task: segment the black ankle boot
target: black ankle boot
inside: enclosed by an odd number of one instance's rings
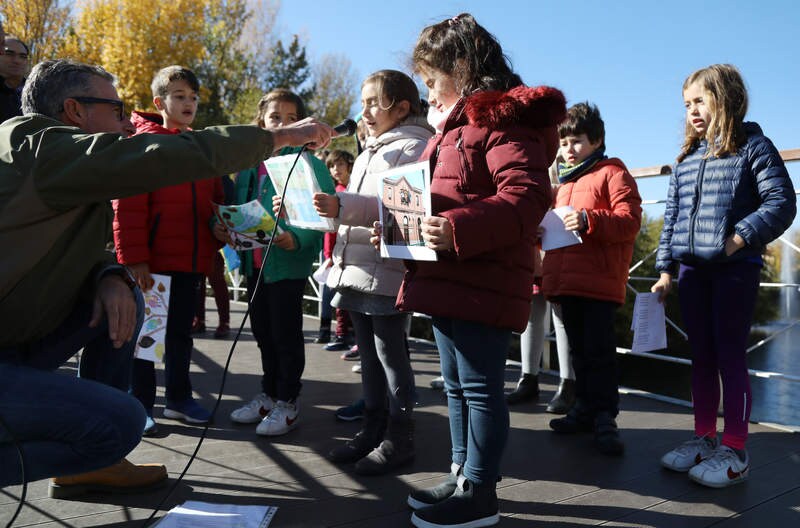
[[[407,501],[408,505],[415,510],[437,504],[450,497],[456,491],[458,478],[461,474],[462,466],[452,463],[450,472],[444,481],[433,487],[411,491],[408,496]]]
[[[364,414],[364,420],[363,428],[356,435],[353,439],[348,440],[330,451],[328,457],[332,462],[339,463],[352,463],[361,459],[367,455],[381,443],[386,429],[387,415],[386,410],[382,409],[376,410],[365,409]]]
[[[556,393],[548,405],[546,409],[547,412],[555,414],[566,414],[573,405],[575,401],[575,380],[562,378]]]
[[[594,432],[595,436],[594,441],[595,447],[602,453],[608,455],[622,455],[624,451],[624,445],[620,437],[616,421],[608,411],[600,411],[595,419]]]
[[[499,522],[499,510],[496,492],[496,482],[478,484],[470,481],[462,475],[458,479],[457,487],[450,497],[437,504],[417,510],[412,514],[411,521],[414,526],[421,527],[427,527],[434,526],[439,527],[474,526],[478,527],[493,526]]]
[[[370,452],[355,464],[355,473],[362,475],[382,475],[396,468],[411,462],[415,457],[414,440],[414,421],[409,417],[403,416],[401,417],[391,417],[388,426],[384,440]]]
[[[521,378],[519,380],[516,389],[507,395],[506,400],[509,405],[530,401],[538,401],[539,393],[538,375],[535,375],[523,373]]]

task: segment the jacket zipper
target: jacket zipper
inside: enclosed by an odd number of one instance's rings
[[[459,174],[459,181],[457,190],[462,193],[466,192],[467,187],[466,178],[467,171],[466,162],[466,155],[463,146],[462,130],[459,130],[459,135],[455,144],[455,148],[458,154],[461,170]]]
[[[694,207],[690,216],[689,246],[690,254],[694,254],[694,238],[697,215],[700,209],[702,194],[702,189],[704,177],[704,172],[706,163],[706,159],[702,159],[698,171],[698,176],[696,188],[696,198]]]
[[[197,273],[197,264],[199,247],[199,227],[198,222],[197,199],[196,187],[194,181],[191,184],[192,195],[193,225],[193,231],[194,241],[192,257],[192,268],[193,272]]]

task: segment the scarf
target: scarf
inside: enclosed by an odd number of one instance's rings
[[[454,104],[442,112],[441,112],[432,106],[429,107],[427,116],[427,120],[431,127],[439,134],[443,133],[443,129],[446,122],[456,104]]]
[[[558,179],[561,184],[577,179],[588,171],[598,162],[607,158],[604,153],[606,148],[600,147],[581,162],[575,165],[558,164]]]

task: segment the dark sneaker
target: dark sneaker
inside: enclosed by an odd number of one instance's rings
[[[364,418],[365,408],[365,399],[360,399],[350,405],[340,408],[335,411],[335,415],[338,420],[347,421],[356,421]]]
[[[223,339],[228,337],[230,333],[230,328],[229,324],[225,323],[219,324],[214,333],[214,338],[219,339]]]
[[[200,424],[207,423],[211,418],[211,412],[200,406],[194,399],[191,398],[182,402],[167,402],[166,406],[163,412],[164,417],[172,419],[178,419],[189,423]]]
[[[321,344],[330,342],[331,332],[329,328],[320,328],[318,336],[314,340],[314,344]]]
[[[594,428],[592,420],[586,415],[577,410],[574,406],[564,417],[551,420],[549,424],[551,429],[558,433],[569,434],[573,434],[581,432],[592,432]]]
[[[333,341],[330,342],[322,348],[327,351],[343,351],[348,349],[349,347],[346,341],[345,336],[336,336]]]
[[[624,444],[620,438],[616,420],[607,412],[599,412],[595,420],[594,433],[595,436],[594,441],[595,447],[602,453],[608,455],[622,455],[624,451]]]
[[[463,476],[458,477],[457,487],[451,496],[437,504],[419,509],[412,514],[411,521],[413,525],[419,528],[477,528],[496,525],[499,521],[499,509],[495,486],[496,482],[480,484],[473,483]]]

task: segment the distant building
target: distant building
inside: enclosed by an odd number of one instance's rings
[[[410,184],[405,176],[401,176],[393,181],[384,181],[383,189],[384,221],[385,238],[388,244],[396,245],[419,246],[425,245],[422,238],[421,222],[425,212],[422,190]]]

